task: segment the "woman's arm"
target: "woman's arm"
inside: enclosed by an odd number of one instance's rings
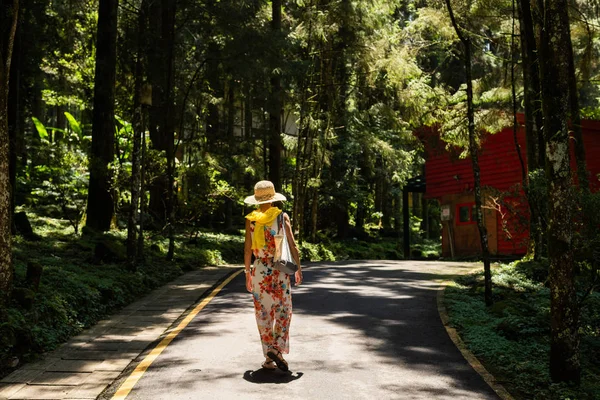
[[[288,215],[284,213],[284,226],[286,235],[292,256],[296,262],[300,270],[301,268],[299,251],[292,232],[290,220]]]
[[[246,282],[246,287],[249,292],[252,292],[251,277],[250,268],[251,264],[252,250],[252,242],[250,222],[249,220],[246,220],[246,224],[244,252],[244,259]]]
[[[294,238],[291,227],[290,220],[287,214],[284,214],[284,226],[287,239],[290,249],[292,256],[295,260],[298,267],[298,269],[295,273],[295,285],[300,285],[303,281],[303,275],[301,266],[300,261],[300,257],[297,245]]]
[[[246,271],[250,271],[252,252],[252,242],[250,221],[246,219],[245,230],[245,234],[244,257],[244,262]]]

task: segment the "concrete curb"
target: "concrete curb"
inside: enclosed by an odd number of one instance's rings
[[[485,381],[496,393],[502,400],[515,400],[512,396],[495,378],[491,373],[489,373],[483,365],[467,347],[455,329],[449,325],[449,316],[446,309],[444,301],[446,289],[452,281],[447,280],[443,282],[437,293],[437,308],[442,322],[450,338],[466,360],[471,366]]]
[[[59,399],[95,399],[127,369],[134,360],[161,337],[190,312],[190,305],[196,304],[229,276],[241,268],[240,264],[231,266],[207,267],[184,274],[173,281],[153,291],[143,298],[131,304],[68,341],[55,350],[46,354],[44,360],[24,365],[0,381],[0,400]]]

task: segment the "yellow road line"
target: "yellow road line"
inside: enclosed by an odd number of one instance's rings
[[[226,279],[205,298],[182,320],[180,324],[165,337],[161,341],[144,359],[135,369],[132,373],[119,388],[111,400],[121,400],[125,399],[139,380],[154,361],[173,340],[193,319],[228,283],[240,274],[243,270],[239,270]]]

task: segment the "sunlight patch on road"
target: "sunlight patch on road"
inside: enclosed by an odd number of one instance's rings
[[[407,351],[411,351],[421,353],[432,354],[436,354],[439,352],[435,350],[430,348],[413,346],[408,346],[403,348]]]

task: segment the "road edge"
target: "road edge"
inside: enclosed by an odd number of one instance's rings
[[[445,294],[446,289],[452,281],[450,279],[442,282],[436,296],[438,313],[445,329],[448,335],[465,359],[470,365],[484,380],[502,400],[515,400],[513,396],[509,393],[483,365],[467,347],[455,328],[451,327],[449,323],[450,319],[444,302]]]
[[[179,333],[179,328],[181,324],[193,314],[182,329],[210,302],[215,295],[243,271],[242,267],[238,268],[234,268],[219,279],[210,287],[205,290],[187,309],[183,311],[159,337],[151,343],[125,368],[121,372],[96,398],[113,399],[121,400],[126,398],[145,371],[152,363],[154,359],[149,362],[140,376],[130,382],[132,384],[130,388],[124,388],[125,384],[134,374],[142,363],[146,362],[152,352],[159,347],[161,343],[171,336],[165,344],[164,348],[159,351],[155,358],[162,352]],[[116,384],[113,392],[110,388]],[[198,309],[204,301],[205,305]],[[120,393],[122,389],[126,389]]]

